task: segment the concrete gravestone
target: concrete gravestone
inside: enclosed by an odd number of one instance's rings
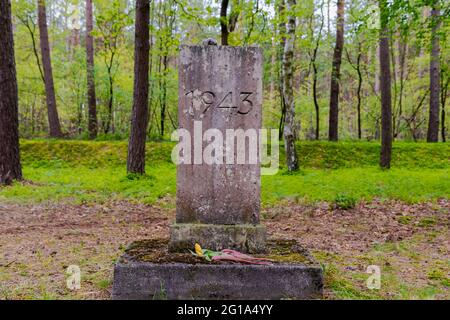
[[[260,163],[258,131],[261,127],[262,91],[262,51],[255,47],[239,47],[215,46],[213,40],[208,40],[201,46],[181,46],[179,63],[179,129],[180,141],[173,153],[177,156],[177,210],[176,223],[170,227],[170,241],[159,239],[137,241],[132,243],[114,266],[113,299],[300,299],[322,297],[323,281],[322,269],[296,241],[276,240],[266,241],[266,230],[260,223]],[[188,249],[193,250],[195,242],[211,250],[234,249],[244,252],[263,254],[273,260],[272,265],[248,265],[216,262],[192,256]]]
[[[179,61],[179,127],[190,133],[185,139],[190,139],[189,144],[191,148],[183,150],[185,163],[179,163],[177,170],[177,223],[171,227],[171,236],[170,249],[176,251],[192,247],[196,243],[214,250],[232,248],[247,252],[260,252],[264,250],[265,240],[265,228],[259,224],[260,206],[260,167],[258,159],[258,135],[262,120],[262,51],[256,47],[210,46],[182,46]],[[217,148],[210,153],[207,146],[216,143]]]

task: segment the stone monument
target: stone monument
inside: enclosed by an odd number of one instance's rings
[[[238,136],[243,132],[257,136],[261,128],[262,118],[262,51],[257,47],[209,46],[182,46],[179,61],[179,128],[190,132],[191,154],[189,164],[182,163],[177,166],[177,211],[176,224],[171,226],[170,241],[170,250],[175,251],[193,247],[196,242],[207,248],[217,250],[231,248],[246,252],[264,252],[266,230],[260,223],[260,169],[257,148],[250,148],[249,143],[258,144],[257,139],[246,139],[245,135]],[[219,132],[222,137],[226,137],[228,157],[225,151],[212,164],[205,160],[202,152],[210,141],[203,139],[205,132],[212,129]],[[239,143],[245,143],[244,148],[239,148]],[[239,163],[239,156],[244,160]]]
[[[322,270],[309,254],[294,241],[266,241],[266,228],[260,222],[260,162],[258,133],[262,122],[262,52],[259,47],[239,47],[217,46],[213,40],[209,40],[198,46],[181,46],[179,61],[179,147],[174,150],[177,160],[177,208],[176,221],[170,228],[170,240],[149,240],[133,242],[115,265],[113,287],[113,299],[293,299],[320,298],[322,294],[323,280]],[[272,259],[272,265],[247,265],[209,261],[193,256],[188,249],[192,250],[197,242],[204,248],[213,250],[232,249]]]

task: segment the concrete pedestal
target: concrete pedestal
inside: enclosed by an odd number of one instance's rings
[[[164,243],[155,244],[151,241],[147,243],[136,243],[131,246],[116,265],[114,270],[113,299],[137,299],[141,300],[168,299],[245,299],[253,300],[260,299],[318,299],[322,297],[323,285],[323,276],[321,267],[301,248],[293,242],[281,243],[268,242],[269,250],[265,256],[277,261],[272,265],[250,265],[210,262],[187,254],[163,252]]]

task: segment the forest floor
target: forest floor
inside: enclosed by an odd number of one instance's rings
[[[262,176],[261,187],[262,217],[271,238],[296,239],[312,252],[325,270],[325,299],[450,299],[450,143],[437,144],[394,142],[392,169],[382,170],[378,168],[379,144],[374,142],[347,142],[331,143],[319,141],[298,143],[301,171],[293,174],[283,169],[283,148],[281,148],[280,170],[275,176]],[[170,224],[175,220],[176,170],[170,156],[174,143],[153,141],[147,145],[147,175],[142,177],[125,174],[127,142],[59,140],[22,140],[21,155],[25,180],[0,189],[0,299],[110,299],[114,263],[128,245],[135,240],[168,237]],[[81,267],[81,290],[71,292],[66,285],[68,275],[66,271],[71,264]],[[381,289],[368,290],[366,282],[370,275],[366,269],[373,264],[381,269]]]
[[[271,239],[296,239],[310,250],[325,270],[325,299],[450,299],[450,200],[441,201],[417,204],[406,204],[398,201],[361,203],[352,209],[346,210],[337,209],[324,202],[309,205],[289,203],[264,209],[263,214]],[[173,198],[166,198],[158,205],[148,205],[123,201],[84,205],[65,203],[47,203],[22,205],[10,203],[0,205],[0,299],[109,299],[111,295],[112,274],[114,262],[128,244],[138,239],[167,238],[169,225],[174,219]],[[66,270],[69,265],[78,265],[81,269],[81,290],[71,292],[66,286]],[[370,274],[366,273],[368,265],[378,265],[381,270],[381,289],[369,290],[365,284]]]

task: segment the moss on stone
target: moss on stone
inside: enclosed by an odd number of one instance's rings
[[[166,263],[210,264],[227,264],[232,262],[214,261],[210,262],[203,258],[196,257],[188,251],[181,253],[168,252],[168,239],[151,239],[149,240],[143,240],[134,242],[126,249],[125,253],[120,262],[124,263],[131,262],[147,262],[159,264]],[[310,254],[294,240],[272,240],[267,242],[267,249],[265,254],[253,255],[256,257],[263,257],[273,260],[275,264],[298,264],[313,265],[317,264]]]

